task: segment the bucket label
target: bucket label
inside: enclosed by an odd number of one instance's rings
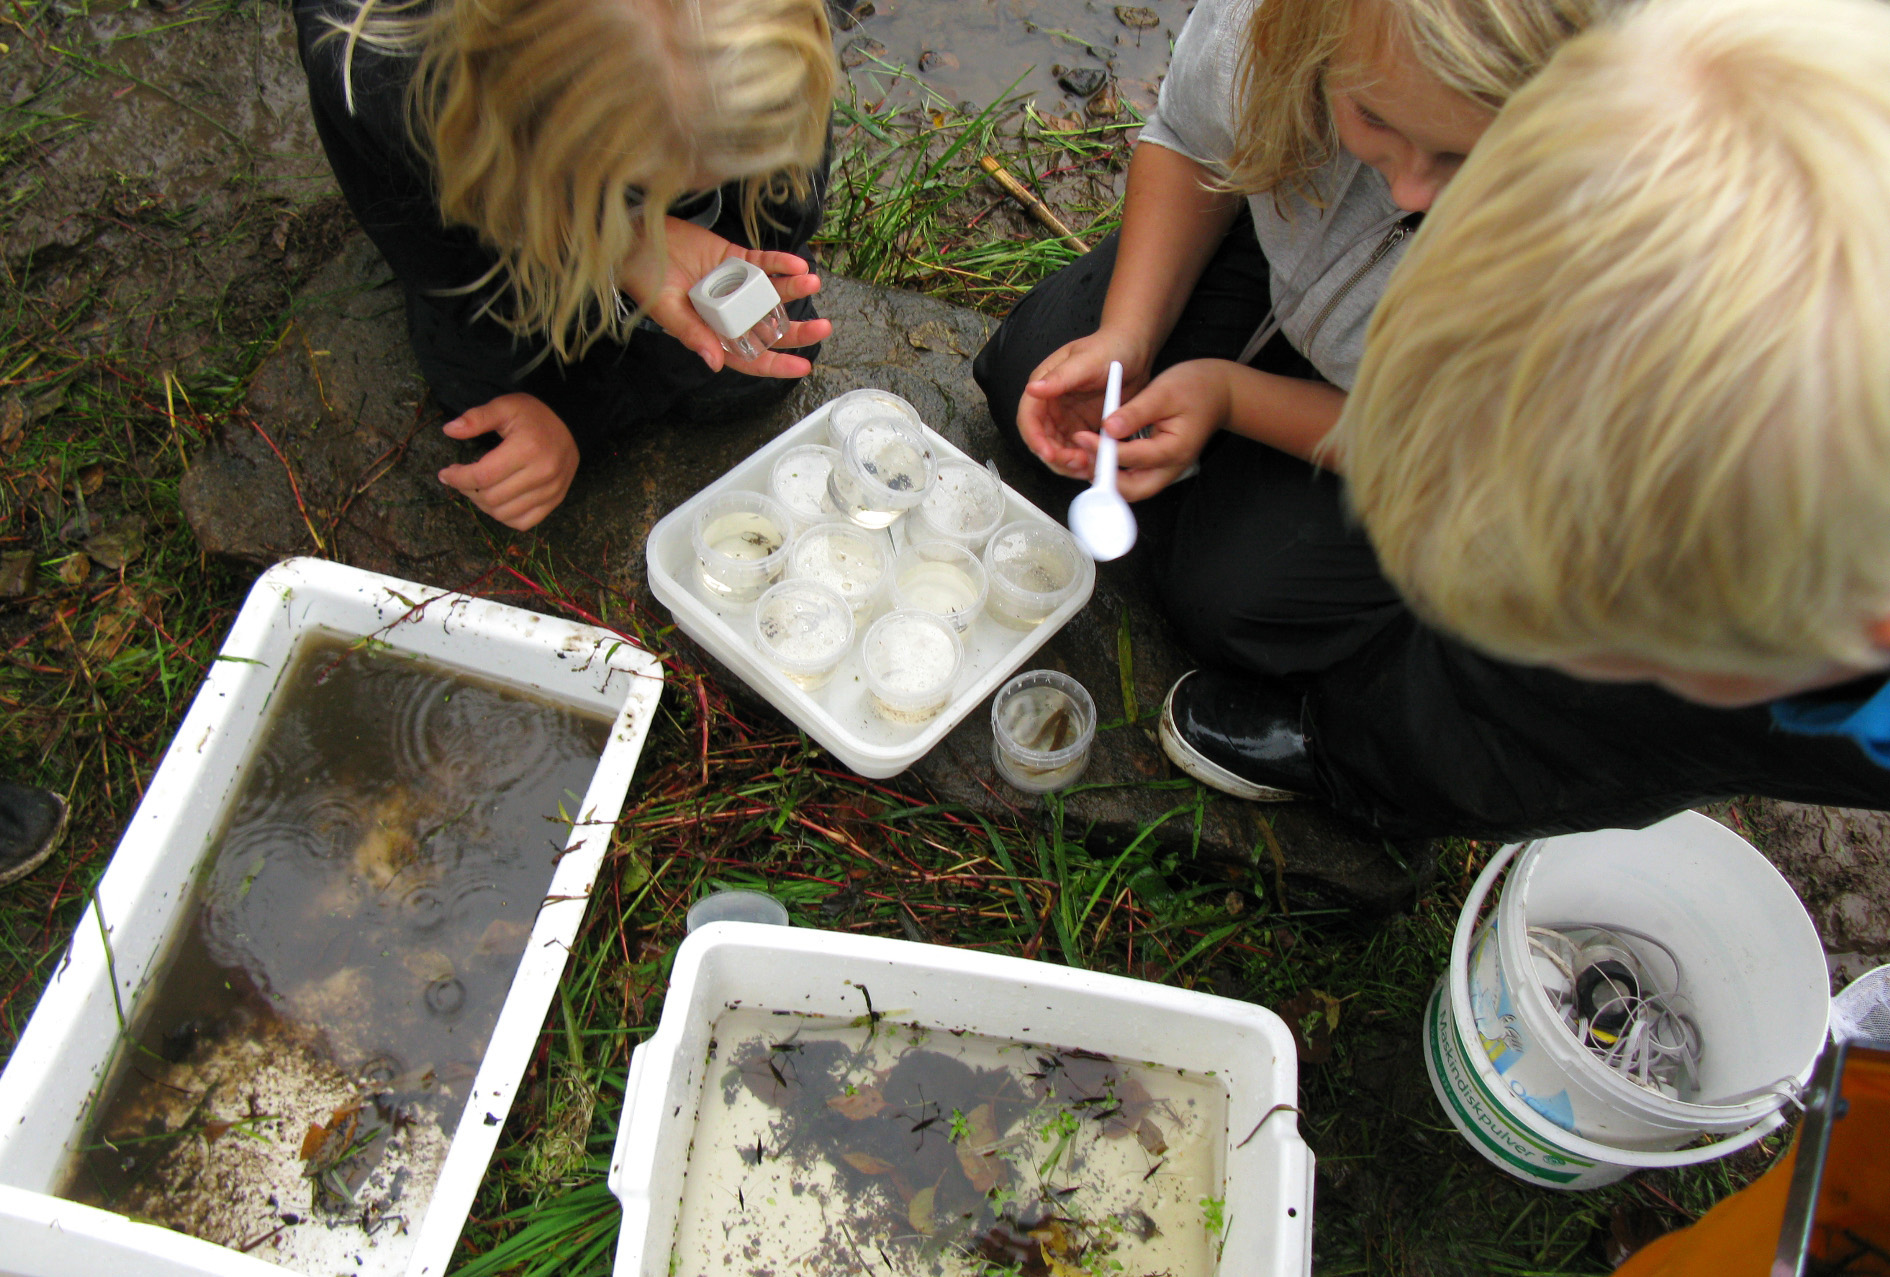
[[[1498,1161],[1526,1178],[1556,1184],[1569,1184],[1597,1165],[1544,1142],[1509,1120],[1498,1097],[1488,1089],[1463,1056],[1459,1034],[1445,1028],[1449,1013],[1443,1002],[1441,985],[1433,993],[1426,1015],[1426,1052],[1443,1084],[1438,1089],[1447,1101],[1456,1125]]]

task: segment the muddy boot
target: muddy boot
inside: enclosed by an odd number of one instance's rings
[[[11,884],[42,864],[56,847],[66,827],[68,808],[64,798],[48,790],[0,781],[0,886]]]

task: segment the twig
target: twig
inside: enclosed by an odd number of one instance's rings
[[[1087,253],[1090,246],[1072,231],[1047,205],[1016,178],[993,156],[987,155],[980,158],[980,164],[997,184],[1008,194],[1022,204],[1037,220],[1056,233],[1064,243],[1078,252]]]

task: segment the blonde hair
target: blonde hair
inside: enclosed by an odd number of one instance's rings
[[[1662,0],[1577,40],[1512,102],[1438,201],[1375,312],[1359,377],[1330,444],[1347,473],[1352,500],[1390,578],[1423,616],[1504,657],[1533,663],[1602,653],[1632,655],[1678,669],[1788,676],[1829,661],[1866,668],[1881,663],[1866,628],[1890,612],[1890,235],[1890,8],[1871,0]]]
[[[499,258],[491,274],[466,286],[469,292],[498,281],[509,306],[494,313],[517,333],[541,335],[561,358],[575,358],[601,337],[625,341],[637,315],[623,303],[619,279],[633,253],[648,245],[646,260],[661,262],[664,212],[678,197],[706,186],[744,180],[742,216],[753,239],[766,201],[806,195],[823,150],[836,72],[823,0],[433,0],[386,6],[363,0],[352,19],[336,27],[347,43],[346,89],[352,110],[352,57],[358,43],[417,60],[408,98],[413,135],[432,165],[443,219],[473,228]]]
[[[1338,153],[1328,94],[1334,74],[1356,76],[1366,69],[1336,65],[1347,37],[1361,21],[1376,24],[1370,33],[1379,49],[1398,42],[1411,49],[1424,71],[1447,90],[1496,112],[1539,70],[1559,46],[1621,0],[1257,0],[1238,67],[1235,149],[1224,186],[1238,192],[1292,192],[1322,206],[1326,195],[1317,189],[1314,175]]]

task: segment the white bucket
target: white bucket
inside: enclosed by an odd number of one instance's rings
[[[1783,1123],[1784,1092],[1806,1080],[1825,1039],[1829,1010],[1828,981],[1820,942],[1804,909],[1783,877],[1742,838],[1706,816],[1688,811],[1641,831],[1605,830],[1502,848],[1480,877],[1458,922],[1449,968],[1434,991],[1425,1015],[1424,1050],[1430,1078],[1451,1121],[1484,1156],[1521,1179],[1551,1187],[1587,1189],[1616,1181],[1637,1168],[1688,1165],[1715,1158],[1754,1142]],[[1611,925],[1658,936],[1683,964],[1685,1008],[1701,1033],[1700,1103],[1675,1100],[1637,1086],[1606,1066],[1570,1033],[1546,995],[1526,945],[1530,925],[1564,929],[1585,924]],[[1478,917],[1498,875],[1514,859],[1494,917],[1478,928]],[[1723,1137],[1699,1147],[1681,1148],[1702,1135]]]

